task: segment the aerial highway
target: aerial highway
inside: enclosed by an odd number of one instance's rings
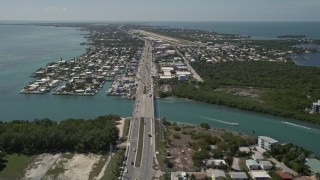
[[[152,73],[151,74],[152,64],[152,46],[149,41],[145,41],[145,46],[143,50],[137,74],[138,84],[135,101],[132,122],[130,128],[129,136],[128,140],[127,157],[124,173],[122,179],[128,179],[151,180],[155,173],[153,169],[153,163],[155,140],[154,136],[155,132],[154,127],[154,105]],[[144,126],[143,137],[139,137],[139,133],[141,125]],[[142,157],[140,163],[138,161],[137,155],[139,151],[142,151]],[[143,144],[142,149],[138,147],[139,142],[139,138],[143,138]]]

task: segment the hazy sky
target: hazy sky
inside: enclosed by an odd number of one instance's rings
[[[1,0],[0,5],[0,20],[61,20],[70,21],[74,20],[81,21],[89,21],[93,20],[98,21],[320,21],[320,0]]]

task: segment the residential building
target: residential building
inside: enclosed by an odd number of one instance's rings
[[[317,101],[319,102],[314,102],[312,108],[312,113],[320,113],[320,100]]]
[[[290,175],[291,174],[287,172],[277,171],[276,173],[279,175],[282,180],[291,180],[294,178]]]
[[[278,141],[270,137],[264,136],[259,136],[258,139],[258,146],[263,149],[266,150],[270,150],[272,146],[272,145],[280,143]]]
[[[179,75],[178,78],[179,81],[186,81],[187,80],[187,76],[185,75]]]
[[[246,166],[249,167],[247,168],[251,170],[255,170],[259,169],[259,164],[254,160],[246,160]]]
[[[244,172],[231,172],[229,173],[232,179],[235,180],[247,180],[248,178],[247,174]]]
[[[320,173],[320,161],[317,159],[308,159],[306,163],[304,164],[307,165],[312,173],[313,174],[315,174]]]
[[[249,174],[250,174],[252,179],[257,180],[270,180],[271,178],[267,172],[265,171],[261,171],[261,170],[259,171],[250,171]]]
[[[207,177],[207,173],[203,172],[183,172],[180,171],[176,172],[171,172],[171,180],[188,180],[187,176],[191,177],[193,175],[195,178],[195,180],[203,180]]]
[[[239,147],[239,151],[242,153],[250,154],[249,153],[251,152],[249,147]]]
[[[273,167],[272,163],[269,161],[259,161],[260,167],[264,170],[271,170]]]
[[[212,179],[215,180],[225,180],[226,178],[225,172],[221,170],[214,170],[212,175]]]
[[[257,152],[256,153],[252,155],[252,157],[255,161],[260,162],[258,161],[263,161],[265,158],[261,153]]]

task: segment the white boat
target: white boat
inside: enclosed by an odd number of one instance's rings
[[[230,124],[235,126],[239,126],[239,123],[230,123]]]

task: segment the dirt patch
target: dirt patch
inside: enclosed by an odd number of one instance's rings
[[[42,154],[37,157],[34,162],[30,164],[26,170],[25,177],[22,179],[29,180],[29,179],[36,180],[51,180],[55,179],[62,180],[68,179],[73,180],[85,180],[89,179],[89,176],[92,170],[95,166],[101,159],[101,155],[89,154],[88,155],[82,154],[77,154],[65,153],[63,154]]]
[[[24,180],[25,179],[30,179],[35,180],[42,179],[49,170],[59,158],[61,154],[41,154],[43,155],[39,155],[33,163],[29,165],[29,166],[26,171]]]
[[[234,94],[232,95],[241,96],[246,96],[255,98],[259,97],[260,93],[261,95],[261,90],[259,89],[255,89],[251,87],[244,87],[228,86],[223,86],[225,87],[220,87],[214,90],[217,91],[224,91],[230,93]]]
[[[71,159],[65,162],[65,158],[63,161],[63,159],[61,160],[63,163],[63,169],[66,169],[64,173],[60,173],[57,178],[58,179],[68,179],[81,180],[85,180],[89,179],[89,176],[92,169],[93,165],[99,162],[101,156],[100,155],[88,154],[90,155],[79,154],[75,154]]]
[[[169,130],[171,141],[170,145],[167,149],[168,155],[168,157],[173,164],[174,164],[174,168],[178,170],[189,171],[193,171],[194,167],[192,159],[192,155],[194,151],[188,147],[188,142],[193,142],[193,141],[189,135],[182,134],[181,131]],[[173,137],[177,137],[178,136],[181,138],[177,139]]]
[[[117,124],[116,126],[119,130],[119,137],[122,137],[123,136],[123,132],[124,126],[125,118],[121,118],[121,120],[116,122],[120,124]]]

